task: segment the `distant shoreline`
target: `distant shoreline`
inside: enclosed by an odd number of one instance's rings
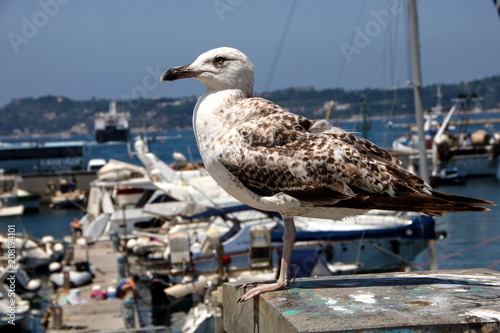
[[[61,140],[69,140],[76,135],[90,136],[94,139],[94,133],[84,134],[77,134],[67,131],[63,132],[51,133],[38,134],[34,134],[30,136],[22,135],[15,135],[1,136],[0,138],[19,139],[26,138],[27,140],[32,139],[39,139],[47,137],[60,137]],[[189,125],[188,127],[171,130],[155,129],[149,128],[145,131],[143,128],[135,127],[130,129],[131,134],[140,134],[145,132],[149,133],[156,132],[165,132],[189,130],[193,128]],[[376,115],[367,117],[370,120],[398,119],[400,119],[415,116],[410,113],[408,114],[401,114],[391,117],[383,115]],[[339,119],[335,119],[331,120],[332,124],[336,124],[340,122],[351,122],[362,121],[361,115],[354,115],[349,118]],[[478,114],[482,113],[491,114],[500,113],[500,109],[496,108],[492,109],[488,109],[481,112],[474,112],[474,114]],[[456,113],[457,115],[464,114],[466,111],[460,111]]]

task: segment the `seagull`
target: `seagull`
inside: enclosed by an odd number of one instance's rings
[[[287,111],[271,101],[253,96],[254,76],[254,66],[247,56],[239,50],[228,47],[221,47],[202,53],[192,64],[169,68],[161,75],[161,82],[187,78],[196,78],[204,84],[207,90],[198,100],[193,112],[193,127],[198,147],[204,164],[208,172],[223,189],[239,201],[260,210],[280,212],[284,222],[283,251],[279,276],[276,282],[256,284],[237,301],[244,302],[262,293],[286,288],[290,281],[289,269],[296,232],[293,217],[298,216],[336,220],[365,213],[372,209],[420,212],[436,216],[451,212],[478,211],[487,211],[493,202],[437,192],[421,179],[400,166],[401,162],[371,142],[335,127],[325,120],[315,121]]]

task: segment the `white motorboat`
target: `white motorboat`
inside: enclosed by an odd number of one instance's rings
[[[187,182],[201,176],[207,181],[211,180],[204,169],[177,171],[156,158],[154,154],[148,153],[146,148],[141,148],[142,153],[138,155],[142,162],[149,167],[145,168],[127,163],[114,160],[110,160],[107,164],[100,168],[97,173],[98,179],[90,183],[90,191],[88,200],[87,213],[79,222],[82,223],[84,236],[94,239],[101,238],[107,238],[109,233],[114,231],[130,233],[134,230],[149,226],[154,219],[155,212],[160,210],[171,218],[182,212],[187,206],[191,206],[194,201],[194,196],[202,196]],[[140,146],[141,141],[136,141],[136,148]]]
[[[0,201],[0,217],[13,217],[22,215],[24,212],[25,207],[23,205],[11,206],[4,206]]]
[[[36,269],[46,267],[52,262],[52,257],[45,251],[33,240],[21,234],[16,234],[16,236],[14,239],[15,243],[16,255],[17,256],[16,261],[19,262],[24,269]],[[4,235],[0,233],[0,242],[4,250],[4,252],[3,259],[7,259],[7,253],[5,250],[9,248],[8,244],[10,240]]]
[[[30,331],[30,318],[29,313],[30,309],[30,305],[29,301],[24,300],[19,297],[16,292],[11,292],[10,284],[15,282],[6,278],[11,274],[10,269],[7,267],[0,272],[0,331],[11,331],[13,327],[20,332],[26,332]]]
[[[0,201],[3,207],[16,207],[15,213],[19,211],[19,206],[24,206],[24,211],[36,211],[39,209],[40,201],[40,195],[35,195],[28,192],[20,188],[19,189],[19,184],[22,180],[22,178],[18,176],[14,175],[6,175],[3,173],[3,169],[0,169]]]

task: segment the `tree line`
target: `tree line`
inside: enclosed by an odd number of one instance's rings
[[[261,93],[260,96],[268,99],[291,111],[313,119],[324,118],[330,101],[336,101],[331,120],[348,118],[354,115],[361,115],[363,100],[370,116],[381,116],[390,117],[414,114],[413,93],[412,88],[388,89],[367,89],[361,90],[327,89],[319,90],[309,87],[299,87]],[[66,132],[85,134],[93,133],[94,127],[93,123],[95,111],[108,111],[110,100],[93,98],[89,100],[74,100],[60,96],[46,96],[37,98],[27,97],[15,99],[0,109],[0,136],[47,134]],[[131,114],[130,127],[156,131],[188,128],[192,126],[192,112],[197,99],[195,96],[174,99],[170,98],[137,99],[117,101],[117,111],[128,110]],[[452,99],[461,96],[477,95],[481,100],[484,109],[500,108],[500,75],[457,84],[441,84],[442,102],[445,108],[450,107]],[[423,87],[424,108],[429,108],[436,103],[436,85]]]

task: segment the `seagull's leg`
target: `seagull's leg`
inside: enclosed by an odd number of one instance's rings
[[[296,229],[294,223],[293,217],[284,217],[283,253],[282,254],[279,278],[275,283],[265,284],[261,284],[250,290],[243,295],[237,302],[243,302],[248,300],[264,292],[274,291],[286,288],[290,281],[290,271],[289,273],[292,252],[296,234]]]

